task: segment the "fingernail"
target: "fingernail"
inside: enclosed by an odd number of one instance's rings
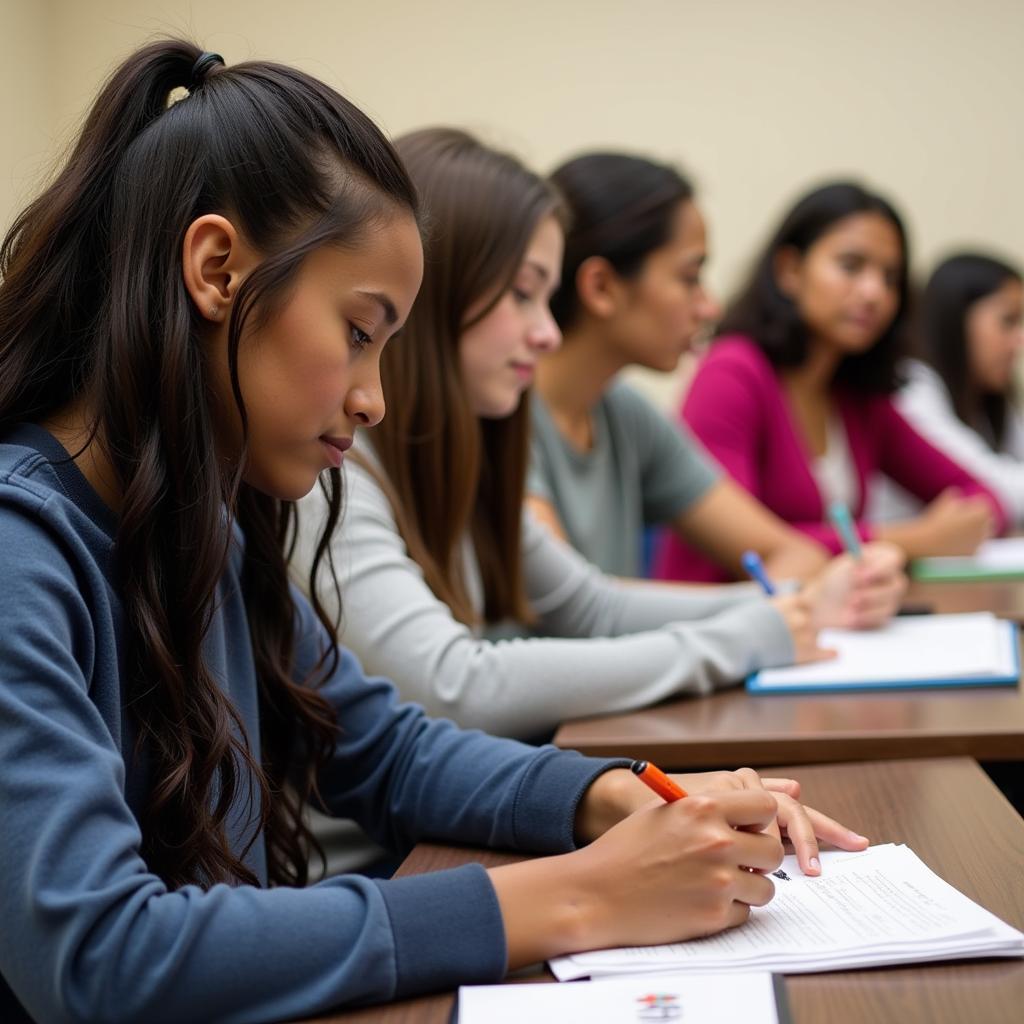
[[[817,857],[810,859],[809,864],[810,869],[816,873],[820,871],[820,863]]]

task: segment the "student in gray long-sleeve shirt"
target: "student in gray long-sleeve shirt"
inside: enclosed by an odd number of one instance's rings
[[[344,530],[335,537],[334,562],[346,601],[342,636],[370,669],[392,677],[405,697],[465,725],[523,739],[544,736],[569,717],[640,707],[679,693],[703,694],[736,683],[754,669],[818,657],[813,620],[841,614],[852,594],[847,584],[807,587],[805,594],[766,601],[751,584],[692,589],[622,584],[603,575],[521,512],[530,431],[527,391],[537,360],[558,346],[560,337],[547,303],[559,280],[563,239],[556,193],[514,160],[454,130],[436,129],[413,133],[396,144],[431,212],[432,230],[423,288],[399,345],[389,347],[381,360],[389,413],[345,470],[347,508]],[[315,492],[302,504],[298,563],[307,575],[327,505]],[[330,580],[320,580],[318,590],[329,598]]]
[[[772,869],[781,857],[778,828],[790,830],[810,871],[816,833],[854,848],[865,841],[795,802],[789,780],[764,783],[752,772],[684,778],[698,798],[661,806],[623,764],[521,745],[431,720],[339,649],[326,620],[288,585],[283,549],[291,507],[340,456],[353,432],[383,414],[377,354],[407,315],[423,271],[415,193],[391,147],[369,120],[328,87],[297,71],[261,62],[234,67],[184,41],[166,40],[135,53],[110,77],[67,164],[6,237],[0,299],[0,1019],[4,1021],[266,1021],[310,1016],[338,1004],[380,1001],[461,982],[496,980],[509,968],[575,949],[670,940],[734,925],[772,896],[771,882],[747,868]],[[301,808],[313,796],[330,813],[352,816],[393,849],[430,837],[564,854],[486,871],[478,866],[382,882],[349,876],[304,889],[308,843]],[[189,95],[168,107],[174,89]]]

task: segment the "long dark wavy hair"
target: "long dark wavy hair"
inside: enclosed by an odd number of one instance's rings
[[[489,623],[506,618],[530,621],[522,577],[520,532],[529,444],[530,413],[526,394],[511,417],[481,420],[472,409],[460,371],[459,340],[464,330],[487,315],[511,285],[537,224],[548,215],[561,216],[561,203],[551,187],[512,156],[490,148],[458,129],[436,128],[412,132],[395,143],[423,200],[429,225],[423,284],[398,345],[388,345],[381,357],[381,375],[390,413],[374,431],[374,444],[387,478],[382,483],[391,501],[399,530],[432,591],[466,624],[477,623],[460,560],[461,539],[469,532],[481,571],[485,597],[484,617]]]
[[[78,140],[53,183],[16,219],[0,251],[0,433],[20,421],[41,421],[74,401],[91,411],[94,442],[104,445],[122,497],[113,569],[127,618],[123,701],[139,734],[134,756],[146,757],[153,783],[140,819],[143,858],[170,886],[259,881],[242,860],[262,828],[272,883],[304,883],[311,838],[300,815],[339,727],[311,679],[293,683],[294,613],[284,558],[294,535],[294,507],[244,484],[245,454],[230,470],[216,457],[207,377],[199,337],[200,319],[182,280],[183,235],[194,218],[213,211],[227,216],[265,258],[241,286],[229,320],[229,365],[235,403],[246,436],[246,415],[238,377],[239,342],[245,327],[279,308],[306,255],[326,243],[355,243],[374,219],[418,208],[414,190],[393,148],[365,115],[327,86],[292,68],[259,61],[228,67],[210,58],[196,81],[191,76],[202,51],[188,40],[166,40],[147,45],[114,70],[88,115]],[[241,578],[258,681],[261,717],[258,764],[237,712],[204,662],[203,642],[215,611],[216,589],[231,551],[234,521],[245,534]],[[225,827],[236,797],[248,802],[252,829],[245,850],[234,854]],[[340,483],[336,472],[325,484],[332,509],[316,555],[319,564],[340,511]],[[338,657],[333,639],[313,674],[319,678]],[[314,600],[317,615],[335,636],[323,607]],[[171,104],[171,92],[181,87],[189,95]]]
[[[892,224],[900,240],[901,252],[897,311],[890,324],[869,350],[844,357],[836,372],[835,383],[857,394],[891,394],[900,383],[897,367],[907,350],[909,309],[909,258],[907,237],[903,222],[893,206],[884,198],[852,182],[836,182],[814,189],[792,207],[758,259],[746,284],[729,305],[719,331],[720,335],[745,334],[759,345],[776,368],[799,367],[807,357],[810,338],[795,303],[779,287],[775,271],[776,255],[789,247],[804,255],[817,240],[846,217],[866,213],[878,213]]]
[[[916,339],[919,353],[941,376],[949,393],[958,418],[973,429],[981,430],[992,447],[998,451],[1003,443],[1012,395],[981,392],[970,377],[966,323],[969,310],[978,301],[994,293],[1010,281],[1021,281],[1021,270],[993,257],[974,253],[960,253],[946,259],[935,269],[922,294],[918,314]]]
[[[628,279],[640,274],[647,256],[668,242],[672,230],[673,216],[682,204],[694,197],[694,186],[676,168],[641,157],[613,152],[593,152],[576,157],[562,164],[551,174],[550,179],[565,201],[569,218],[562,269],[561,285],[551,299],[552,312],[563,333],[571,329],[579,313],[576,279],[580,267],[589,257],[598,256],[608,261],[620,277]]]

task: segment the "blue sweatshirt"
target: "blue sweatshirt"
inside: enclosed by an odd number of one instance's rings
[[[132,726],[125,712],[119,666],[124,637],[124,613],[111,576],[115,518],[53,438],[39,427],[21,425],[0,444],[0,1021],[264,1021],[313,1015],[337,1004],[386,1001],[431,989],[498,980],[506,969],[504,930],[493,886],[479,864],[395,881],[342,876],[305,889],[218,885],[169,890],[140,857],[139,811],[147,799],[145,780],[126,766]],[[423,837],[546,853],[572,850],[575,807],[587,786],[612,763],[461,730],[398,701],[390,682],[365,676],[352,655],[346,653],[322,690],[344,728],[332,760],[319,782],[329,812],[356,819],[381,843],[400,850]],[[207,641],[207,662],[239,710],[257,758],[259,734],[256,677],[235,556],[219,587],[217,611]],[[296,679],[305,679],[326,639],[309,605],[296,591],[297,638]],[[265,849],[258,839],[247,861],[265,883]]]

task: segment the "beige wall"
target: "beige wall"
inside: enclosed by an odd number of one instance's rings
[[[435,122],[473,127],[546,170],[570,153],[594,146],[626,147],[682,162],[698,180],[713,234],[712,286],[728,289],[785,203],[808,185],[829,176],[855,174],[892,195],[908,216],[919,269],[953,245],[987,246],[1024,261],[1023,3],[1018,0],[862,0],[857,5],[830,0],[518,0],[364,0],[360,3],[319,0],[48,0],[0,0],[4,143],[0,174],[0,225],[8,224],[40,159],[69,132],[112,63],[154,32],[183,30],[234,62],[257,54],[295,63],[339,86],[393,132]]]
[[[0,231],[5,230],[16,213],[35,192],[42,174],[50,169],[56,149],[53,92],[53,75],[48,53],[52,38],[52,4],[47,0],[0,0]]]

